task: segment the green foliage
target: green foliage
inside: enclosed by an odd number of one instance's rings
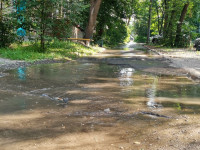
[[[120,44],[120,43],[124,43],[124,41],[128,36],[128,31],[126,26],[124,22],[119,20],[117,21],[119,22],[115,21],[115,24],[109,24],[105,30],[103,34],[103,38],[105,42],[103,42],[107,45],[111,45],[114,46]]]
[[[46,58],[50,59],[54,57],[50,55],[45,53],[40,53],[36,51],[41,48],[38,46],[40,45],[33,45],[27,46],[17,45],[16,47],[11,49],[12,48],[6,48],[0,49],[0,56],[4,58],[8,58],[14,60],[25,60],[29,61],[34,60],[46,59]]]
[[[130,42],[130,39],[132,30],[130,26],[126,26],[126,31],[127,29],[126,33],[128,34],[125,35],[126,37],[123,42],[126,43]]]
[[[13,31],[14,24],[14,20],[11,14],[9,12],[8,14],[8,9],[10,6],[10,5],[9,1],[2,1],[4,0],[0,1],[0,47],[6,47],[10,45],[15,39],[15,37]]]
[[[12,29],[13,29],[13,27],[11,21],[10,21],[7,19],[2,19],[4,20],[0,21],[0,47],[8,47],[13,41],[14,43],[15,37],[15,36]]]
[[[146,36],[142,36],[138,35],[139,36],[135,36],[134,41],[140,43],[145,43],[146,41]]]
[[[98,23],[96,29],[96,33],[94,36],[95,41],[104,40],[104,44],[106,44],[108,46],[113,46],[117,45],[121,43],[128,42],[129,40],[131,31],[129,29],[129,22],[133,14],[134,10],[135,9],[133,9],[135,5],[137,0],[107,0],[102,2],[98,17]]]
[[[17,43],[17,38],[14,39],[10,37],[15,33],[17,28],[22,27],[26,30],[27,36],[32,43],[33,41],[33,47],[27,46],[25,52],[32,49],[37,49],[37,52],[42,52],[46,53],[48,51],[50,43],[52,43],[55,37],[60,40],[64,38],[70,37],[72,32],[72,26],[76,26],[81,28],[84,30],[87,24],[88,19],[89,15],[90,1],[88,0],[36,0],[30,1],[26,0],[26,9],[17,13],[15,11],[9,12],[13,23],[15,20],[15,23],[11,25],[7,20],[1,28],[2,37],[7,40],[7,44],[4,44],[5,47],[13,42]],[[94,38],[97,42],[99,39],[103,39],[107,45],[116,45],[120,43],[127,42],[129,41],[129,37],[131,32],[128,26],[133,13],[137,11],[138,0],[107,0],[102,2],[102,6],[100,11],[96,29],[96,33]],[[12,1],[15,6],[19,6],[21,1],[13,1],[9,0],[3,2],[7,5],[12,6]],[[24,21],[21,23],[17,22],[17,19],[22,16],[24,16]],[[7,30],[3,30],[4,26],[8,28]],[[22,46],[19,51],[25,48]],[[13,33],[8,35],[8,32]],[[24,39],[20,38],[21,42]],[[29,50],[28,47],[32,47]]]
[[[67,11],[64,11],[65,14],[68,21],[70,21],[70,23],[74,25],[78,25],[82,28],[84,29],[86,26],[89,16],[88,17],[89,7],[90,9],[89,1],[87,0],[68,0],[63,3],[63,8]]]
[[[70,36],[72,33],[72,24],[63,19],[58,19],[54,18],[52,22],[51,32],[52,30],[51,34],[50,32],[48,36],[51,37],[60,39],[60,40],[64,38],[70,37]]]
[[[152,15],[151,28],[151,36],[157,35],[161,34],[164,38],[164,40],[162,40],[162,45],[173,47],[173,46],[177,46],[177,42],[179,47],[188,47],[190,44],[190,40],[194,40],[196,38],[200,36],[200,4],[199,0],[185,0],[181,1],[173,0],[154,0],[153,3]],[[135,18],[134,30],[133,30],[135,37],[136,35],[135,40],[141,42],[145,41],[145,37],[147,36],[147,32],[148,12],[149,0],[142,0],[137,6],[137,8],[135,12],[136,17]],[[189,6],[186,12],[186,16],[183,18],[183,22],[180,23],[181,15],[184,12],[183,9],[189,2]]]
[[[52,12],[55,12],[56,8],[57,2],[56,0],[44,0],[40,1],[36,0],[37,1],[31,1],[27,3],[26,4],[26,11],[21,15],[25,16],[26,20],[26,23],[30,23],[28,25],[32,27],[32,28],[29,27],[28,29],[32,29],[35,32],[39,35],[38,37],[40,41],[41,47],[40,45],[40,49],[43,53],[45,50],[45,39],[51,34],[51,30],[53,25],[53,19]]]
[[[10,48],[1,48],[0,51],[0,56],[2,57],[11,59],[16,60],[20,60],[33,61],[43,59],[72,59],[86,55],[90,55],[96,52],[96,50],[83,46],[83,45],[68,41],[64,41],[54,40],[48,44],[46,52],[44,53],[39,52],[40,46],[40,44],[38,43],[33,44],[29,42],[23,43],[22,45],[16,44],[12,44]]]
[[[147,1],[143,1],[139,3],[137,7],[136,12],[135,21],[133,25],[134,26],[133,31],[134,36],[135,38],[133,39],[137,42],[142,42],[142,43],[146,42],[147,33],[148,23],[147,24],[148,20],[148,3]]]
[[[76,0],[72,1],[72,0],[67,1],[59,0],[45,0],[41,1],[37,0],[38,1],[29,1],[26,6],[26,11],[23,15],[25,16],[26,20],[26,29],[28,29],[30,34],[31,32],[36,33],[35,40],[40,40],[41,47],[41,51],[45,52],[46,48],[46,41],[47,41],[53,37],[55,37],[59,39],[66,38],[71,36],[72,25],[76,26],[77,25],[81,24],[81,22],[84,22],[82,17],[81,12],[87,9],[90,6],[87,4],[85,4],[85,2],[81,0]]]

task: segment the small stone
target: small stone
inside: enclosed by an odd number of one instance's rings
[[[110,108],[106,108],[108,109],[104,109],[104,112],[109,113],[110,112]]]
[[[65,127],[62,123],[62,129],[65,129]]]
[[[134,144],[140,145],[142,143],[138,142],[134,142]]]
[[[63,98],[63,100],[66,104],[67,102],[68,104],[69,98]]]

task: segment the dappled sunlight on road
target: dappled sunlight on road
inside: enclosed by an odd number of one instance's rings
[[[6,71],[6,76],[0,78],[1,85],[0,90],[0,146],[4,149],[76,149],[90,150],[97,149],[132,149],[133,147],[137,149],[167,149],[171,144],[175,148],[186,148],[190,142],[194,142],[194,146],[198,144],[200,130],[199,124],[200,105],[199,101],[200,97],[200,86],[189,79],[184,74],[180,75],[176,74],[176,70],[167,66],[167,62],[151,58],[145,59],[141,58],[139,53],[131,51],[137,58],[127,58],[123,55],[126,51],[121,50],[113,50],[113,56],[107,58],[95,57],[82,58],[77,61],[66,64],[62,64],[40,65],[26,68],[26,77],[22,81],[19,77],[17,70]],[[120,57],[114,57],[117,51],[119,52]],[[112,50],[104,52],[112,55]],[[174,70],[174,75],[168,75]],[[162,73],[160,73],[160,68],[162,68]]]

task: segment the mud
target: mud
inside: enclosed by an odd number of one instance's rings
[[[130,150],[139,150],[143,149],[158,150],[196,150],[200,149],[200,120],[199,116],[200,112],[200,85],[189,79],[184,72],[170,66],[167,60],[157,55],[149,53],[140,45],[133,44],[128,48],[112,50],[108,50],[101,54],[91,57],[80,59],[76,62],[55,64],[41,65],[21,68],[4,72],[4,76],[0,77],[0,149],[5,150],[15,149],[24,150],[44,149],[53,150],[57,149],[90,150],[115,150],[119,149]]]

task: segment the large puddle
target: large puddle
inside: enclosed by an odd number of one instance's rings
[[[192,143],[196,148],[200,135],[200,127],[198,123],[200,111],[200,85],[196,83],[184,76],[173,76],[158,74],[153,74],[131,67],[118,59],[116,64],[112,64],[100,61],[96,62],[83,59],[79,61],[61,64],[41,65],[24,68],[20,68],[6,72],[6,74],[0,78],[1,87],[0,88],[0,147],[3,149],[101,149],[130,149],[134,147],[138,149],[164,149],[171,144],[171,149],[184,148]],[[136,55],[133,48],[131,51],[132,55]],[[148,61],[141,60],[142,66],[144,61],[148,64]],[[121,58],[124,58],[123,54],[127,51],[123,51]],[[187,135],[188,139],[183,138]],[[150,66],[155,67],[152,63]]]
[[[16,70],[8,71],[6,76],[0,78],[1,86],[1,97],[0,114],[11,113],[15,111],[30,109],[33,107],[33,103],[37,103],[37,106],[44,107],[55,102],[59,102],[59,97],[62,103],[62,99],[67,98],[71,101],[73,101],[75,97],[87,97],[91,94],[102,93],[102,97],[105,93],[112,95],[111,93],[116,93],[122,100],[129,101],[134,104],[136,99],[142,98],[145,106],[145,103],[148,108],[156,108],[173,107],[182,110],[181,104],[186,109],[188,104],[188,109],[194,110],[198,110],[200,103],[200,85],[193,82],[185,77],[163,76],[158,76],[140,72],[132,68],[102,64],[82,63],[73,62],[66,64],[61,64],[43,65],[26,68],[19,68]],[[77,94],[70,94],[75,92]],[[111,84],[108,87],[107,84]],[[80,93],[84,92],[84,94]]]

